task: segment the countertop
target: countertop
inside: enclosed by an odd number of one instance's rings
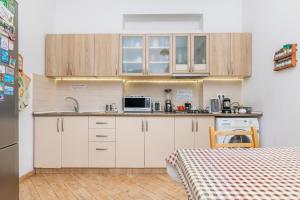
[[[95,112],[77,112],[79,113],[73,112],[66,112],[50,111],[46,111],[44,112],[35,112],[34,111],[33,116],[37,117],[42,116],[93,116],[204,116],[225,117],[260,117],[264,114],[261,112],[253,112],[250,114],[233,114],[213,113],[167,113],[163,112],[139,113],[122,113],[124,112],[116,113]]]

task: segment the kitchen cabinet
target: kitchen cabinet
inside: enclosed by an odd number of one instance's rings
[[[55,77],[64,76],[94,76],[94,35],[90,34],[66,34],[64,35],[47,35],[46,38],[46,70],[46,76],[51,76]]]
[[[104,77],[113,77],[118,75],[119,61],[119,52],[120,38],[119,34],[96,34],[95,37],[95,76]]]
[[[61,168],[61,134],[60,127],[61,119],[57,117],[35,117],[34,120],[34,168]]]
[[[145,35],[121,35],[120,44],[120,74],[123,75],[137,76],[138,75],[144,75],[145,71]]]
[[[88,153],[89,149],[88,145],[88,117],[63,117],[62,120],[62,125],[61,129],[62,133],[62,167],[88,167]]]
[[[144,132],[145,126],[143,122],[143,117],[117,117],[116,120],[116,168],[144,168],[144,145],[145,147],[144,140]]]
[[[50,168],[73,167],[88,167],[88,117],[35,117],[34,127],[35,127],[34,134],[34,164],[35,168]]]
[[[251,33],[211,33],[210,36],[210,62],[211,66],[210,73],[211,76],[236,76],[247,77],[251,76],[252,66],[252,38]]]
[[[174,73],[188,74],[192,75],[193,74],[209,74],[209,34],[173,34],[173,63],[173,67]]]
[[[210,144],[209,139],[209,127],[214,127],[214,117],[175,117],[175,149],[194,148],[209,148]]]
[[[171,75],[172,67],[172,36],[167,34],[163,35],[150,34],[152,35],[146,35],[146,70],[145,74],[148,75],[152,76],[159,75],[157,76]]]
[[[145,168],[163,168],[167,166],[165,161],[166,157],[174,151],[174,117],[147,117],[144,119],[145,127]]]

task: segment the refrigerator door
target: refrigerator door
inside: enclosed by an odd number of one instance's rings
[[[18,146],[17,144],[4,148],[5,149],[0,149],[0,199],[11,200],[17,200],[19,197],[19,189],[18,160]]]

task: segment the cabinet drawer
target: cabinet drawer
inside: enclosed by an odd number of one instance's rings
[[[114,129],[115,127],[115,117],[89,117],[89,128],[99,128]]]
[[[89,141],[94,142],[100,142],[115,141],[115,129],[89,129]]]
[[[89,145],[89,167],[100,168],[114,168],[115,166],[115,143],[113,142],[90,142]]]

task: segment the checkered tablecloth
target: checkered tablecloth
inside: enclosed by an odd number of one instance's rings
[[[300,200],[300,148],[265,148],[263,149],[221,149],[217,150],[205,149],[185,149],[179,150],[169,156],[166,160],[175,167],[187,191],[190,200],[282,200]]]

